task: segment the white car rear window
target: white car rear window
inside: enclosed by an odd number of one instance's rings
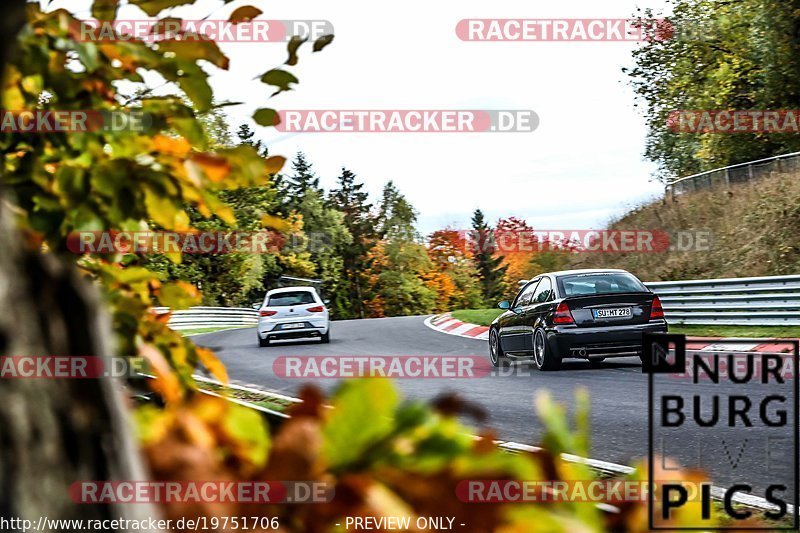
[[[308,291],[295,291],[293,292],[285,292],[279,293],[269,296],[267,306],[272,307],[278,307],[311,304],[316,302],[312,293]]]

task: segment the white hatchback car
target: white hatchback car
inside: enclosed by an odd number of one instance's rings
[[[315,289],[311,287],[287,287],[271,290],[267,293],[259,310],[259,316],[257,329],[259,346],[264,347],[268,346],[271,339],[287,339],[309,337],[319,337],[324,344],[330,342],[330,326],[329,313],[327,307]]]

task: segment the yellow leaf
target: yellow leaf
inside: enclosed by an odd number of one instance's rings
[[[139,355],[147,361],[156,377],[151,383],[151,387],[164,398],[166,402],[174,402],[180,400],[183,394],[178,378],[161,352],[154,345],[143,343],[139,347]]]
[[[261,218],[261,222],[262,226],[275,229],[279,231],[285,231],[290,228],[290,224],[283,219],[272,215],[263,215]]]
[[[176,281],[165,284],[159,291],[159,300],[162,305],[175,309],[185,309],[194,305],[198,305],[201,301],[201,297],[197,288],[193,285],[184,281]]]
[[[252,20],[259,15],[263,13],[261,10],[253,6],[243,6],[233,11],[229,19],[230,22],[235,23]]]
[[[191,146],[186,139],[181,137],[177,138],[168,137],[163,135],[156,135],[153,141],[153,146],[155,150],[168,155],[171,155],[182,158],[187,156],[191,150]]]
[[[191,413],[185,413],[181,418],[181,425],[189,441],[194,444],[203,449],[212,449],[216,444],[216,439],[212,431],[203,420]]]
[[[218,183],[224,180],[231,172],[231,166],[225,158],[210,154],[198,153],[192,157],[191,162],[198,165],[203,171],[208,179],[214,183]]]
[[[281,156],[271,156],[266,159],[267,171],[270,174],[277,174],[283,167],[286,161],[286,158]]]
[[[221,362],[213,351],[207,348],[197,347],[196,352],[199,360],[209,371],[214,376],[223,383],[228,383],[229,379],[226,369],[223,363]]]

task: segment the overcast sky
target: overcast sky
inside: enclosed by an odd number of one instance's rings
[[[649,179],[654,167],[643,159],[645,122],[635,109],[633,95],[620,68],[631,65],[632,42],[463,42],[455,34],[457,21],[467,18],[628,18],[640,7],[663,8],[664,0],[635,1],[631,0],[565,0],[545,3],[510,0],[441,2],[418,0],[391,3],[342,0],[267,0],[237,1],[223,7],[220,0],[198,0],[193,7],[172,9],[172,13],[181,17],[223,19],[239,5],[255,5],[263,11],[262,19],[326,19],[335,26],[335,42],[321,53],[311,54],[310,46],[302,51],[299,65],[289,68],[301,81],[295,90],[269,99],[270,88],[253,79],[286,60],[285,43],[221,43],[231,60],[230,71],[214,71],[212,82],[218,100],[245,102],[240,106],[225,108],[234,130],[260,106],[282,109],[532,109],[541,117],[537,131],[525,133],[321,133],[287,134],[254,125],[257,135],[269,144],[271,153],[291,156],[300,148],[307,154],[326,188],[333,186],[343,164],[357,173],[375,199],[386,181],[393,180],[419,211],[419,228],[424,234],[443,226],[468,227],[471,212],[479,206],[491,220],[512,215],[524,218],[537,229],[586,229],[603,227],[610,218],[661,193],[662,187]],[[88,18],[88,0],[53,0],[50,7],[63,7]],[[119,18],[143,18],[138,8],[126,7]]]

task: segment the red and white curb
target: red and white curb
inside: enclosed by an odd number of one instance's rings
[[[474,324],[466,323],[452,317],[450,313],[444,313],[444,314],[433,316],[425,320],[425,325],[439,332],[462,337],[483,340],[488,340],[488,334],[489,328],[485,326],[481,326]]]

